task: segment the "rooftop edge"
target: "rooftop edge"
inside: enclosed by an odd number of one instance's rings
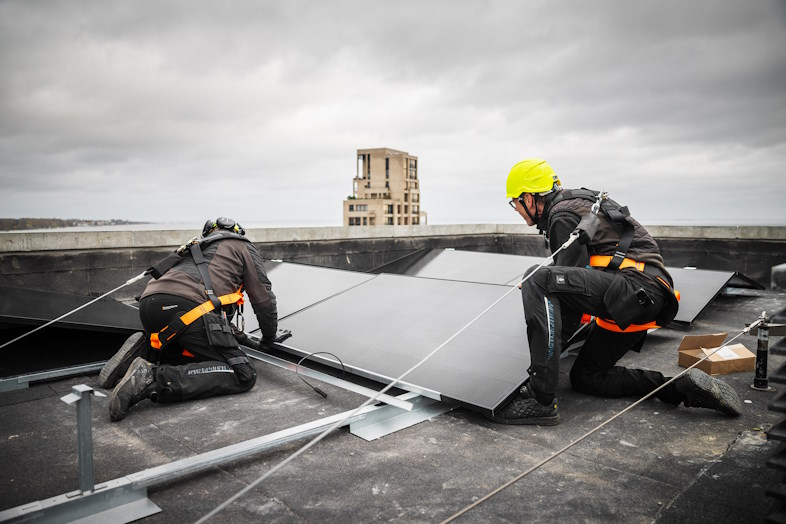
[[[247,230],[247,237],[255,243],[278,242],[328,241],[355,239],[424,237],[429,236],[482,235],[537,235],[535,228],[514,224],[457,224],[451,225],[303,227],[283,228],[257,228]],[[200,234],[200,229],[189,230],[86,231],[0,232],[0,253],[43,251],[169,247],[179,246],[190,237]],[[655,238],[786,241],[786,227],[778,226],[645,226]]]

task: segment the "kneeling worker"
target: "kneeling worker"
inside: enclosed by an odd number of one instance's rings
[[[597,317],[570,372],[571,385],[575,391],[606,397],[644,396],[669,381],[660,372],[616,366],[617,361],[629,351],[640,351],[649,328],[664,326],[673,320],[678,310],[678,299],[656,243],[647,231],[629,215],[628,210],[597,191],[562,189],[559,179],[549,165],[542,159],[527,159],[513,166],[507,179],[506,189],[510,204],[528,224],[545,233],[552,252],[556,252],[574,232],[584,232],[567,248],[556,254],[554,266],[541,268],[521,285],[531,360],[530,380],[511,401],[497,411],[492,420],[506,424],[553,425],[559,422],[556,394],[562,342],[575,332],[584,313]],[[716,409],[731,417],[741,413],[741,401],[731,386],[695,368],[655,394],[659,400],[675,405]]]
[[[205,224],[201,238],[191,241],[151,270],[154,279],[149,282],[140,300],[140,318],[146,333],[134,333],[106,364],[99,374],[99,385],[105,389],[114,388],[108,402],[111,421],[123,420],[132,405],[148,398],[157,402],[174,402],[248,391],[255,385],[256,372],[253,364],[239,347],[238,340],[247,341],[245,334],[235,330],[229,322],[236,311],[245,291],[257,317],[264,343],[274,341],[277,329],[277,314],[276,299],[263,266],[262,257],[256,248],[245,236],[243,228],[231,219],[220,217]]]

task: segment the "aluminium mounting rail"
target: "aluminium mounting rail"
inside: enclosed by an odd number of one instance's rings
[[[69,522],[77,520],[93,521],[130,522],[161,511],[147,496],[147,488],[234,461],[271,448],[320,433],[334,424],[342,421],[342,427],[362,420],[375,411],[387,409],[399,409],[386,406],[367,406],[356,413],[352,410],[327,417],[291,428],[141,471],[96,485],[92,491],[83,492],[78,490],[50,498],[21,505],[0,512],[0,522],[25,522],[36,519],[41,522]]]

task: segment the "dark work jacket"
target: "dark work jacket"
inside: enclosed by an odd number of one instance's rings
[[[201,247],[203,255],[208,265],[208,271],[216,297],[235,292],[242,286],[254,311],[264,338],[271,339],[275,338],[277,327],[277,307],[276,298],[271,288],[271,283],[266,274],[261,255],[253,244],[238,234],[218,230],[208,236],[218,235],[224,238],[207,243]],[[183,259],[157,280],[150,280],[141,298],[159,293],[176,295],[201,304],[208,299],[198,268],[192,257],[188,253]]]
[[[555,195],[548,195],[542,216],[538,224],[539,229],[545,232],[552,252],[556,251],[569,237],[576,228],[582,216],[590,213],[593,202],[580,198],[564,199],[551,206],[551,201]],[[588,265],[592,255],[614,255],[621,237],[610,220],[601,210],[599,213],[600,225],[592,240],[586,246],[575,242],[567,249],[557,254],[554,265],[563,266],[583,267]],[[626,256],[637,261],[656,266],[665,272],[665,265],[657,244],[644,227],[630,216],[626,219],[634,228],[634,236]],[[607,200],[611,205],[619,205],[612,200]]]
[[[547,195],[542,218],[537,225],[540,229],[546,231],[552,253],[558,250],[576,228],[582,216],[591,213],[592,202],[582,198],[566,198],[552,205],[554,195]],[[555,256],[555,266],[589,267],[591,255],[601,255],[614,256],[621,236],[614,227],[612,221],[601,210],[598,215],[600,219],[600,224],[596,233],[590,242],[584,245],[576,242]],[[658,246],[648,231],[629,215],[626,219],[634,228],[634,235],[626,257],[659,269],[659,276],[667,281],[673,288],[673,280],[666,270]],[[653,291],[660,290],[667,298],[663,308],[655,319],[662,326],[671,322],[678,310],[679,304],[673,292],[662,285],[652,276],[632,268],[619,270],[628,278],[639,282],[646,281]],[[633,315],[637,312],[627,306],[626,298],[615,291],[614,296],[605,296],[604,301],[609,312],[623,330],[633,322],[624,315]],[[608,205],[619,206],[612,200],[607,200]],[[635,290],[635,286],[629,288],[622,286],[629,291]]]

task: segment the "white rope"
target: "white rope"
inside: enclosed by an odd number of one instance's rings
[[[203,523],[224,509],[233,502],[312,447],[336,429],[344,425],[347,420],[357,414],[360,410],[374,402],[409,374],[418,368],[500,302],[509,294],[516,289],[541,268],[553,263],[555,255],[572,244],[578,237],[578,233],[572,233],[566,242],[518,283],[510,288],[499,298],[417,363],[385,387],[354,410],[325,430],[311,441],[282,461],[197,521],[196,524]]]
[[[733,338],[726,342],[680,373],[626,408],[611,417],[561,449],[501,486],[497,488],[453,515],[444,520],[441,524],[446,524],[452,522],[458,518],[511,486],[523,478],[530,473],[536,470],[605,426],[625,413],[629,411],[654,395],[659,391],[681,377],[711,356],[725,347],[744,334],[748,333],[752,329],[758,326],[764,320],[760,317],[758,320],[743,330]]]
[[[104,294],[64,314],[59,317],[48,322],[24,334],[1,345],[0,346],[0,350],[11,344],[61,320],[74,313],[92,304],[114,292],[143,278],[147,274],[145,272],[127,281],[123,284]]]

